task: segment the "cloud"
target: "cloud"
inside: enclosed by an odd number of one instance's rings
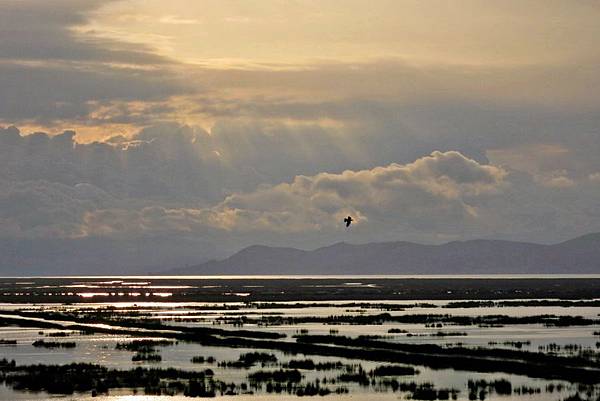
[[[2,230],[0,234],[2,238],[41,238],[45,239],[58,238],[74,238],[86,235],[82,230],[82,217],[86,211],[118,205],[114,198],[100,189],[89,184],[80,184],[71,186],[40,180],[12,181],[0,180],[0,217]]]
[[[74,133],[69,131],[51,138],[43,133],[21,137],[16,129],[8,127],[0,138],[4,144],[12,144],[3,160],[2,216],[13,235],[31,238],[48,237],[114,236],[119,237],[204,232],[266,232],[295,233],[335,229],[346,214],[355,216],[358,226],[367,221],[390,226],[388,216],[396,209],[403,209],[403,221],[417,223],[421,218],[460,219],[474,217],[477,211],[470,201],[502,190],[507,172],[499,168],[480,164],[456,152],[437,152],[406,165],[397,164],[365,170],[347,170],[340,173],[320,173],[313,176],[296,176],[291,182],[262,186],[247,192],[238,191],[219,201],[205,184],[216,173],[202,170],[203,164],[212,169],[194,150],[194,144],[206,135],[189,129],[169,137],[165,135],[156,137],[149,131],[142,131],[135,141],[115,145],[101,144],[79,145],[73,141]],[[28,160],[22,156],[27,153],[34,156]]]
[[[24,237],[43,237],[51,225],[56,236],[152,236],[172,233],[221,237],[229,235],[232,244],[241,243],[255,231],[264,240],[273,240],[273,233],[289,234],[301,243],[312,243],[336,236],[341,217],[350,214],[357,218],[357,237],[362,240],[384,239],[389,235],[416,240],[434,241],[438,238],[504,235],[510,233],[544,239],[568,229],[577,235],[576,221],[593,230],[596,218],[569,220],[554,234],[541,228],[553,221],[548,214],[565,220],[574,204],[589,211],[584,195],[594,199],[594,173],[578,175],[567,169],[552,170],[534,162],[533,167],[523,162],[525,156],[509,159],[496,152],[492,156],[505,162],[500,164],[477,160],[457,151],[437,151],[408,163],[383,164],[348,145],[348,138],[337,134],[335,129],[325,130],[310,125],[303,127],[274,124],[259,125],[240,122],[215,126],[211,133],[199,128],[166,124],[141,130],[131,138],[116,136],[103,143],[79,144],[73,131],[51,136],[41,132],[24,136],[13,126],[0,131],[0,178],[7,182],[5,198],[7,205],[4,220],[7,230]],[[561,156],[569,153],[558,147],[543,147],[545,154]],[[30,216],[13,208],[28,204],[40,212]],[[410,153],[399,153],[401,159],[409,158]],[[52,205],[51,199],[61,200],[57,206]],[[533,219],[535,224],[526,225],[522,222]]]
[[[435,152],[428,156],[406,165],[393,164],[368,170],[353,171],[347,170],[339,174],[321,173],[311,177],[298,176],[290,183],[258,190],[248,194],[237,194],[229,197],[219,206],[227,209],[243,210],[261,213],[268,217],[271,213],[292,212],[304,225],[308,224],[314,229],[331,229],[339,226],[343,216],[350,214],[356,216],[357,224],[367,220],[373,225],[408,224],[418,224],[419,219],[433,220],[437,218],[443,221],[468,218],[476,214],[474,207],[467,202],[471,198],[494,192],[501,188],[506,171],[493,166],[484,166],[456,152]],[[403,217],[399,220],[390,217],[400,210]],[[283,219],[283,230],[287,225],[294,226]]]
[[[88,1],[81,2],[61,0],[48,5],[30,1],[3,3],[0,7],[0,90],[0,122],[47,130],[71,127],[96,139],[166,122],[186,123],[215,128],[241,144],[249,130],[277,131],[267,126],[276,123],[301,133],[310,125],[314,135],[335,130],[359,151],[349,157],[333,150],[339,166],[356,169],[398,162],[406,163],[435,149],[457,150],[484,163],[486,151],[552,143],[574,151],[573,157],[598,168],[594,135],[598,120],[598,59],[582,56],[591,36],[578,31],[582,25],[596,30],[592,16],[598,11],[594,7],[550,8],[556,12],[571,16],[565,20],[582,22],[562,28],[579,38],[576,59],[565,57],[571,46],[551,49],[561,56],[525,63],[417,63],[400,54],[361,57],[361,61],[338,59],[262,63],[251,58],[232,64],[201,58],[190,64],[170,58],[150,34],[142,43],[124,30],[110,31],[110,26],[97,26],[97,20],[106,17],[121,21],[132,30],[151,30],[160,18],[173,22],[189,22],[198,17],[212,29],[222,30],[221,17],[210,21],[207,12],[222,17],[234,15],[219,5],[192,9],[182,17],[170,7],[158,16],[139,15],[147,10],[139,5],[114,2]],[[524,25],[516,6],[506,7],[498,15],[493,7],[477,6],[478,12],[499,19],[512,15],[511,23],[527,33],[531,27],[531,17]],[[539,32],[556,32],[546,18],[538,14],[532,38],[548,38]],[[472,25],[456,28],[480,32],[479,20],[473,18]],[[478,48],[486,54],[491,47],[477,35]],[[218,37],[203,41],[220,52]],[[325,18],[350,18],[329,9]],[[389,12],[381,15],[393,27],[405,26],[391,22]],[[434,42],[446,42],[449,37],[433,35]],[[420,19],[419,7],[409,9]],[[268,26],[269,16],[257,15]],[[309,147],[309,139],[294,147]],[[319,160],[324,151],[312,150]],[[324,166],[326,171],[338,171],[337,167]],[[305,6],[298,6],[298,12],[307,13]],[[279,29],[289,30],[288,24],[278,25]],[[512,40],[506,51],[514,51]],[[302,18],[314,18],[312,11]],[[378,5],[372,12],[383,13]],[[257,10],[246,10],[250,17]],[[293,147],[285,155],[294,155]],[[320,142],[326,147],[328,137]],[[295,174],[306,173],[302,167]],[[357,157],[365,158],[354,164]]]
[[[333,88],[308,100],[300,96],[256,97],[245,99],[226,99],[217,97],[198,97],[195,111],[208,119],[215,119],[214,131],[242,144],[257,131],[278,132],[277,126],[296,126],[296,132],[301,133],[310,125],[315,134],[337,137],[340,141],[329,146],[337,159],[340,145],[346,155],[341,167],[356,169],[398,162],[407,163],[435,149],[456,150],[481,162],[492,160],[497,164],[506,163],[516,169],[526,169],[530,172],[566,169],[578,177],[600,169],[596,128],[600,123],[597,100],[583,105],[552,105],[536,104],[523,99],[503,100],[496,99],[488,93],[480,96],[472,90],[443,90],[447,97],[427,93],[427,85],[418,78],[408,75],[389,84],[388,89],[396,94],[384,94],[358,97],[357,93],[348,93],[343,99],[330,99],[331,93],[340,93]],[[306,136],[304,142],[299,134],[299,146],[290,145],[295,149],[321,142],[313,135]],[[357,77],[340,84],[346,91],[355,81],[364,82],[367,77]],[[418,90],[403,87],[391,88],[396,81],[413,83]],[[314,159],[321,159],[322,148],[314,146]],[[430,74],[445,82],[444,72]],[[373,76],[390,76],[393,72],[387,71]]]
[[[25,127],[22,132],[13,127],[0,130],[0,237],[8,241],[89,240],[125,241],[164,238],[172,245],[183,239],[207,239],[204,251],[228,252],[254,242],[310,247],[339,240],[364,241],[398,239],[425,241],[487,237],[550,241],[600,229],[597,204],[600,165],[598,131],[600,125],[598,57],[593,54],[598,6],[550,6],[532,17],[518,6],[476,6],[467,21],[458,9],[440,13],[420,3],[403,4],[407,24],[398,24],[397,15],[375,5],[367,10],[382,18],[377,30],[353,23],[365,20],[362,12],[339,13],[338,7],[293,6],[293,21],[280,12],[278,3],[243,10],[217,2],[189,7],[183,16],[177,4],[150,6],[146,3],[60,0],[46,4],[29,0],[0,3],[0,123]],[[419,31],[431,19],[466,21],[458,27]],[[328,59],[307,57],[322,46],[339,48]],[[356,216],[352,231],[338,229],[342,216]],[[322,30],[347,34],[324,45]],[[256,46],[240,48],[241,37],[255,37]],[[491,32],[483,21],[497,21],[504,30]],[[469,36],[470,45],[465,47],[452,39]],[[566,24],[555,27],[556,15]],[[400,36],[408,42],[398,48]]]
[[[144,130],[135,139],[117,143],[113,142],[82,144],[75,142],[75,132],[69,131],[53,136],[43,133],[37,133],[22,136],[15,127],[0,129],[0,177],[16,181],[46,181],[71,186],[83,183],[93,185],[118,198],[165,199],[175,202],[192,198],[196,200],[223,198],[216,175],[220,167],[217,160],[210,159],[210,151],[193,144],[198,137],[209,136],[205,131],[182,128],[172,131],[171,135],[151,135],[150,131]]]
[[[532,237],[553,241],[565,238],[566,232],[574,236],[586,230],[593,231],[600,228],[600,218],[590,199],[600,194],[588,181],[570,181],[564,186],[565,177],[555,177],[550,181],[540,181],[538,177],[476,162],[455,151],[436,152],[410,163],[389,165],[366,170],[349,170],[339,173],[321,173],[311,176],[297,176],[290,182],[260,187],[252,191],[232,194],[211,207],[151,207],[123,210],[96,210],[86,214],[85,230],[94,235],[112,235],[139,236],[154,232],[172,235],[184,233],[219,240],[227,238],[230,244],[277,243],[295,243],[303,246],[341,239],[349,235],[342,227],[342,218],[349,214],[356,218],[351,237],[360,242],[395,239],[432,242],[451,239],[486,237],[503,237],[525,240]]]
[[[67,125],[104,125],[112,122],[92,117],[97,109],[115,102],[152,102],[166,99],[173,95],[189,93],[189,88],[183,84],[175,70],[177,63],[159,54],[151,46],[99,37],[95,32],[76,29],[89,21],[89,15],[104,3],[99,1],[72,1],[64,0],[42,3],[27,0],[4,2],[0,6],[0,35],[3,39],[0,43],[0,87],[3,94],[0,100],[0,121],[23,122],[40,126]],[[152,119],[148,112],[144,119],[145,123]],[[126,123],[136,124],[134,120]]]
[[[163,71],[146,71],[142,73],[105,66],[102,70],[71,68],[67,66],[56,66],[34,67],[15,64],[0,64],[0,86],[3,90],[3,95],[0,101],[0,119],[18,121],[22,120],[52,125],[61,121],[70,121],[64,125],[69,125],[75,122],[101,125],[120,121],[102,119],[94,113],[106,105],[110,105],[116,101],[131,102],[142,100],[148,102],[163,100],[172,95],[184,93],[188,90],[170,74]],[[153,120],[152,108],[148,108],[149,113],[142,119],[127,118],[121,122],[132,124]],[[121,117],[127,113],[121,112]]]
[[[548,173],[535,175],[534,178],[540,185],[548,187],[560,188],[564,188],[571,187],[575,185],[575,181],[568,176],[566,170],[554,170]]]
[[[410,161],[376,165],[376,158],[351,157],[357,149],[344,147],[347,139],[334,129],[239,122],[216,126],[210,133],[200,128],[165,124],[144,129],[131,137],[116,136],[105,142],[78,144],[73,130],[52,136],[41,132],[23,136],[14,126],[0,130],[0,240],[10,256],[32,241],[50,252],[55,241],[92,244],[109,248],[125,242],[146,250],[160,238],[166,253],[163,260],[171,266],[187,263],[194,257],[216,257],[255,243],[311,248],[342,240],[357,242],[400,240],[435,242],[485,237],[551,242],[600,229],[600,217],[594,200],[600,196],[596,170],[584,175],[573,174],[572,170],[551,170],[504,158],[502,165],[474,159],[458,151],[435,151]],[[342,220],[348,214],[356,219],[350,231],[342,227]],[[131,262],[132,256],[120,245],[115,254]],[[182,249],[181,257],[167,249]],[[563,155],[563,151],[547,151],[548,154]],[[2,263],[15,263],[15,259],[3,259]]]
[[[199,20],[191,18],[185,18],[173,15],[169,15],[159,18],[159,22],[164,24],[183,25],[191,25],[198,24]]]
[[[16,127],[0,128],[0,176],[16,180],[44,180],[72,186],[79,183],[92,184],[118,197],[129,197],[145,199],[159,199],[171,202],[182,202],[192,200],[199,202],[217,202],[229,193],[251,190],[262,184],[273,184],[290,180],[297,174],[315,174],[321,171],[339,171],[352,166],[363,167],[369,165],[359,157],[354,158],[355,153],[335,130],[327,130],[311,125],[299,127],[282,124],[263,124],[230,123],[214,126],[210,134],[203,128],[165,124],[145,128],[131,137],[113,136],[104,142],[78,143],[73,130],[53,135],[40,132],[23,136]]]
[[[90,61],[135,64],[160,64],[168,62],[166,58],[156,55],[149,45],[135,44],[80,34],[73,28],[85,25],[89,20],[89,15],[106,2],[95,0],[76,1],[68,0],[60,0],[49,3],[40,3],[34,0],[3,2],[0,6],[0,35],[4,38],[0,44],[0,60],[22,60],[47,62],[52,60],[67,61]]]
[[[477,219],[477,206],[471,203],[475,199],[495,194],[508,184],[504,182],[507,172],[497,167],[482,165],[456,152],[436,152],[407,165],[393,164],[385,167],[356,171],[347,170],[339,174],[321,173],[314,176],[296,176],[293,181],[272,186],[264,186],[251,192],[232,194],[214,206],[202,208],[181,208],[147,207],[140,210],[97,210],[85,214],[85,231],[97,235],[138,235],[145,232],[212,232],[215,236],[218,231],[240,234],[251,233],[307,234],[311,232],[330,232],[339,228],[343,217],[349,214],[355,217],[357,227],[367,223],[380,228],[404,226],[413,229],[424,226],[437,226],[462,225],[464,220]]]

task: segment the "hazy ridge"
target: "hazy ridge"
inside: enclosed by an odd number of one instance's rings
[[[553,245],[547,245],[499,240],[476,240],[451,242],[440,245],[426,245],[408,242],[390,242],[353,245],[344,242],[310,251],[288,248],[255,245],[248,247],[225,259],[161,272],[165,274],[197,275],[288,274],[477,274],[511,273],[516,274],[573,274],[600,273],[600,233],[594,233]]]

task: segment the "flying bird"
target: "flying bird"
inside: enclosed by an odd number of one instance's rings
[[[346,227],[349,227],[351,224],[353,220],[354,219],[350,216],[348,216],[342,220],[346,223]]]

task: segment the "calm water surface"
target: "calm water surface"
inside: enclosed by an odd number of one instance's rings
[[[392,300],[372,300],[351,299],[322,301],[308,300],[277,301],[277,306],[272,308],[257,308],[258,302],[247,303],[240,299],[251,293],[264,290],[265,286],[250,282],[246,285],[239,283],[246,278],[192,277],[187,285],[185,278],[177,277],[175,283],[155,282],[156,277],[51,278],[51,282],[37,278],[0,279],[0,286],[7,297],[17,293],[35,293],[83,294],[85,302],[71,304],[12,302],[0,303],[0,312],[31,311],[50,311],[73,312],[92,309],[101,310],[111,306],[123,317],[135,316],[169,325],[191,327],[213,327],[225,329],[241,329],[233,323],[243,317],[259,319],[264,316],[296,317],[363,316],[385,313],[395,316],[422,314],[447,314],[453,316],[481,316],[502,315],[519,317],[543,315],[578,316],[596,320],[600,319],[600,307],[525,306],[454,308],[444,308],[451,301],[431,299]],[[71,332],[68,338],[47,337],[58,330],[10,326],[0,328],[0,339],[17,341],[17,345],[0,345],[0,358],[14,359],[19,364],[65,364],[73,362],[98,363],[112,368],[125,369],[141,366],[195,370],[213,369],[216,378],[228,382],[242,383],[247,379],[248,374],[262,368],[240,369],[223,368],[213,364],[192,364],[190,358],[195,355],[214,356],[217,361],[234,361],[243,353],[258,351],[253,349],[201,346],[197,344],[180,342],[171,346],[159,347],[161,363],[131,362],[132,352],[114,349],[117,343],[131,341],[131,336],[104,334],[83,335]],[[453,345],[459,342],[468,347],[487,347],[515,349],[509,342],[521,343],[519,349],[538,352],[551,345],[559,346],[557,353],[570,354],[563,348],[575,345],[594,354],[597,361],[600,338],[593,333],[600,330],[600,325],[546,327],[540,324],[517,324],[498,327],[479,327],[475,325],[445,325],[441,327],[426,327],[422,324],[404,324],[389,322],[365,325],[353,324],[333,325],[319,322],[265,326],[252,323],[242,325],[245,330],[271,331],[287,335],[282,341],[293,341],[296,334],[333,334],[353,337],[377,335],[391,342]],[[434,370],[417,365],[418,375],[398,379],[420,383],[433,383],[436,388],[453,388],[459,390],[458,400],[468,400],[467,380],[509,380],[515,388],[522,386],[540,389],[540,394],[501,396],[489,392],[484,399],[491,400],[561,400],[578,390],[573,383],[537,379],[502,373],[486,374],[446,369]],[[144,302],[144,296],[137,302],[119,302],[120,293],[138,293],[176,294],[203,290],[203,279],[210,280],[205,291],[213,291],[220,286],[227,292],[231,280],[236,280],[236,286],[247,288],[236,293],[232,302],[170,302],[167,294],[161,302]],[[350,395],[327,395],[328,400],[403,400],[408,394],[349,384]],[[17,392],[0,385],[0,399],[5,400],[92,400],[89,394],[58,397],[40,393]],[[345,364],[359,364],[367,371],[382,363],[340,358],[290,355],[270,350],[257,350],[274,354],[280,362],[308,358],[316,362],[341,361]],[[313,278],[312,288],[344,288],[376,289],[378,284],[369,282],[370,276],[343,277],[343,283],[320,283],[318,278]],[[127,401],[163,400],[167,397],[134,395],[128,390],[113,390],[110,396],[94,396],[94,400]],[[59,341],[76,341],[75,349],[46,349],[33,347],[31,343],[40,339]],[[260,393],[256,395],[237,395],[232,399],[243,400],[271,399],[286,400],[299,398],[295,396]],[[303,371],[306,380],[334,378],[341,372]],[[459,332],[467,335],[441,337],[435,336],[438,331]],[[367,303],[394,306],[398,311],[367,307]],[[94,302],[95,297],[104,297],[106,293],[116,298],[114,302]],[[546,393],[549,384],[565,386],[562,392]],[[287,280],[306,280],[305,277],[283,277]],[[387,333],[391,329],[401,329],[403,333]],[[175,396],[167,399],[181,400],[190,398]],[[503,279],[519,280],[523,278],[511,276]],[[596,275],[576,278],[600,278]],[[348,303],[357,303],[355,307],[347,307]],[[309,306],[297,307],[302,302]],[[136,339],[143,338],[142,332]],[[282,278],[267,277],[274,280]]]

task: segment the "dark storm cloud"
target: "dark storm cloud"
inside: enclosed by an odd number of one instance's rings
[[[0,117],[10,120],[33,120],[41,123],[56,120],[85,120],[90,124],[94,120],[88,115],[104,102],[143,100],[147,101],[160,100],[177,93],[183,93],[187,90],[173,78],[164,77],[162,72],[146,72],[139,74],[125,70],[106,68],[102,71],[92,71],[55,67],[31,67],[19,65],[0,65],[0,84],[3,94],[0,98]],[[131,121],[121,117],[121,121]],[[146,118],[152,118],[150,113]]]
[[[71,28],[82,25],[88,21],[88,13],[106,3],[105,1],[87,0],[79,1],[63,0],[44,2],[32,0],[8,0],[0,3],[0,35],[3,39],[0,43],[0,59],[9,60],[31,60],[50,61],[54,60],[71,61],[92,61],[137,64],[166,64],[168,60],[153,53],[151,49],[143,45],[124,43],[112,40],[91,37],[87,38],[74,32]]]
[[[0,101],[0,119],[7,121],[24,121],[50,125],[58,120],[90,125],[100,125],[113,122],[109,119],[95,120],[92,113],[102,105],[117,101],[150,101],[163,100],[175,94],[181,94],[190,92],[171,69],[176,63],[156,54],[147,46],[94,37],[93,33],[78,33],[72,28],[87,22],[87,14],[104,3],[97,1],[65,1],[49,2],[10,1],[0,4],[0,84],[2,94]],[[146,123],[156,117],[148,112],[144,117],[130,120],[121,115],[119,121],[128,123],[137,122]]]
[[[218,202],[228,193],[252,190],[262,184],[274,184],[292,179],[296,174],[316,174],[321,171],[339,171],[357,162],[352,162],[352,151],[345,147],[344,138],[317,126],[296,127],[279,123],[267,124],[232,122],[225,122],[214,127],[211,134],[202,129],[174,124],[164,124],[146,128],[129,138],[114,136],[106,142],[76,143],[74,131],[57,134],[35,133],[26,135],[13,127],[0,130],[0,177],[17,181],[41,180],[73,186],[79,183],[90,183],[116,196],[144,199],[161,199],[168,202],[196,201],[201,202]]]

